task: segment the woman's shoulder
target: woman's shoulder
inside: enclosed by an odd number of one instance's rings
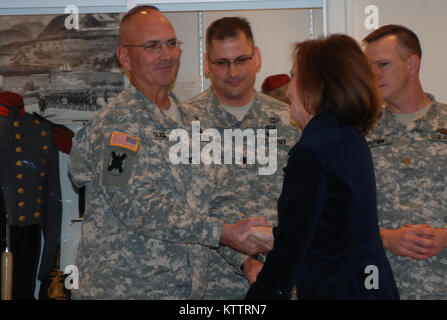
[[[304,136],[301,139],[291,151],[290,154],[303,153],[310,153],[314,158],[319,159],[324,162],[334,158],[343,157],[349,152],[356,150],[361,150],[363,146],[367,147],[367,144],[364,138],[359,131],[352,126],[336,126],[332,127],[325,127],[315,130]]]

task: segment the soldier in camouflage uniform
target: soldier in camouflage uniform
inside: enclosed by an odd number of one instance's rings
[[[213,216],[218,214],[229,224],[243,217],[265,217],[273,227],[277,224],[277,202],[281,189],[283,178],[282,168],[286,165],[288,152],[299,138],[300,130],[290,124],[289,109],[287,105],[262,93],[256,92],[254,86],[256,74],[261,65],[261,58],[258,48],[254,46],[253,38],[249,23],[243,18],[231,17],[214,21],[207,31],[205,62],[205,70],[210,76],[212,84],[210,88],[187,102],[188,116],[193,120],[200,121],[201,129],[216,128],[223,138],[225,129],[252,130],[258,136],[258,129],[265,129],[266,135],[264,141],[267,154],[273,141],[276,145],[277,152],[273,171],[261,175],[259,169],[268,166],[257,161],[252,164],[248,162],[247,143],[248,139],[244,139],[243,148],[245,153],[241,164],[237,164],[234,155],[229,163],[224,164],[224,158],[221,165],[216,166],[217,184],[220,196],[212,200],[210,211]],[[216,267],[209,269],[208,286],[205,299],[238,299],[244,297],[249,287],[249,281],[253,282],[262,267],[262,257],[248,257],[225,246],[221,246],[210,254],[210,264]]]
[[[437,102],[432,102],[423,91],[418,75],[421,55],[420,45],[416,35],[405,27],[392,25],[387,25],[373,32],[363,40],[366,44],[365,52],[372,64],[386,105],[376,126],[368,138],[375,166],[377,188],[379,221],[382,239],[388,255],[402,299],[447,299],[447,250],[447,232],[445,228],[447,216],[445,209],[447,205],[447,168],[446,164],[447,148],[447,105]]]
[[[219,241],[225,241],[223,220],[209,215],[209,205],[214,186],[212,175],[198,165],[176,166],[170,162],[170,150],[173,143],[169,139],[170,130],[184,127],[185,117],[174,96],[169,93],[169,87],[175,79],[179,63],[180,52],[174,30],[168,19],[154,7],[146,6],[133,9],[123,17],[120,27],[120,45],[117,51],[118,60],[128,72],[132,85],[98,113],[76,136],[70,158],[69,169],[73,182],[79,186],[86,186],[86,210],[76,262],[79,272],[79,289],[72,291],[72,298],[80,299],[199,299],[205,296],[209,250],[219,246]],[[262,220],[246,220],[232,224],[236,237],[253,225],[265,224]]]

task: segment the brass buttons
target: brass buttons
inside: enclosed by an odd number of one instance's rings
[[[18,147],[15,149],[17,153],[21,153],[23,151],[22,147]]]
[[[19,175],[18,173],[16,177],[18,180],[22,180],[23,178],[23,174],[19,173]]]
[[[407,158],[404,158],[402,162],[404,163],[402,164],[409,165],[411,162],[410,158],[406,157]]]
[[[42,149],[44,150],[48,150],[48,146],[46,145],[44,145]]]
[[[40,175],[41,177],[45,177],[45,172],[41,172]]]
[[[40,216],[40,212],[35,212],[34,215],[35,218],[39,218]]]
[[[39,197],[36,201],[37,204],[41,204],[42,202],[42,201]]]
[[[38,189],[40,191],[44,190],[43,189],[43,186],[39,186]]]
[[[20,122],[18,121],[14,121],[13,124],[14,127],[19,127],[20,126]]]
[[[15,136],[16,139],[19,140],[22,138],[21,134],[20,133],[16,133]]]
[[[24,194],[24,188],[20,187],[22,188],[18,188],[17,192],[20,194]]]
[[[22,201],[18,203],[18,205],[21,209],[22,208],[25,206],[25,202],[23,201]]]
[[[39,120],[35,119],[37,120],[34,120],[34,122],[36,125],[40,123]]]
[[[18,160],[17,162],[16,160],[16,165],[17,167],[21,167],[22,165],[22,161]]]
[[[47,132],[45,131],[41,131],[41,135],[44,136],[48,135],[47,134]]]
[[[24,222],[26,218],[24,217],[26,216],[20,216],[19,219],[20,222]]]

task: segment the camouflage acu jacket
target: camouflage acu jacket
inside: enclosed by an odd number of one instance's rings
[[[407,125],[397,122],[392,114],[385,107],[376,126],[367,138],[372,153],[375,169],[377,188],[379,227],[395,230],[407,224],[429,224],[433,227],[444,227],[447,221],[447,105],[433,102],[426,113],[422,118]],[[388,258],[391,264],[402,299],[447,299],[447,252],[445,250],[438,255],[422,261],[417,261],[407,257],[395,255],[387,251]]]
[[[79,271],[79,290],[73,290],[73,298],[115,299],[199,299],[203,297],[206,287],[209,248],[218,246],[222,225],[222,220],[207,215],[205,207],[199,205],[195,199],[201,197],[200,190],[207,190],[212,193],[212,180],[202,172],[193,181],[180,166],[173,165],[169,158],[169,151],[174,142],[169,141],[169,132],[179,126],[171,120],[153,103],[134,87],[130,87],[97,114],[94,119],[77,133],[70,158],[69,169],[73,182],[79,186],[86,186],[86,211],[76,263]],[[205,211],[194,210],[189,204],[201,208]],[[200,184],[203,189],[195,187]]]
[[[248,133],[256,141],[256,158],[250,162],[248,150],[249,146],[249,139],[244,137],[242,144],[238,146],[235,138],[232,146],[226,145],[222,137],[222,150],[232,150],[232,157],[226,159],[222,153],[221,165],[215,165],[216,170],[218,194],[210,203],[210,215],[222,219],[228,223],[233,223],[243,218],[252,217],[265,217],[274,227],[277,223],[277,201],[282,188],[283,176],[283,169],[287,163],[288,153],[291,148],[300,138],[301,131],[290,124],[289,109],[287,105],[262,93],[255,92],[253,105],[241,121],[223,109],[212,90],[208,89],[190,100],[184,105],[189,122],[194,121],[200,121],[200,128],[204,133],[208,128],[216,129],[223,138],[226,130],[233,129],[233,135],[238,128],[244,133]],[[244,297],[248,289],[248,283],[239,270],[245,256],[225,246],[220,246],[218,250],[211,252],[210,264],[214,267],[209,271],[208,288],[206,298],[215,299],[236,299]],[[266,169],[268,165],[260,163],[258,156],[262,152],[268,153],[274,149],[270,147],[273,140],[276,144],[276,155],[274,164],[270,163],[270,167],[276,167],[267,174],[261,174],[260,168]],[[235,156],[238,149],[243,154],[240,164],[236,161]],[[259,145],[265,146],[265,150],[257,149]],[[261,133],[260,129],[265,130],[265,137]],[[275,130],[276,137],[272,134]]]

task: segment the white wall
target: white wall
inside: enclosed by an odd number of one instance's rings
[[[327,9],[327,34],[344,33],[352,36],[352,2],[356,0],[327,0]]]

